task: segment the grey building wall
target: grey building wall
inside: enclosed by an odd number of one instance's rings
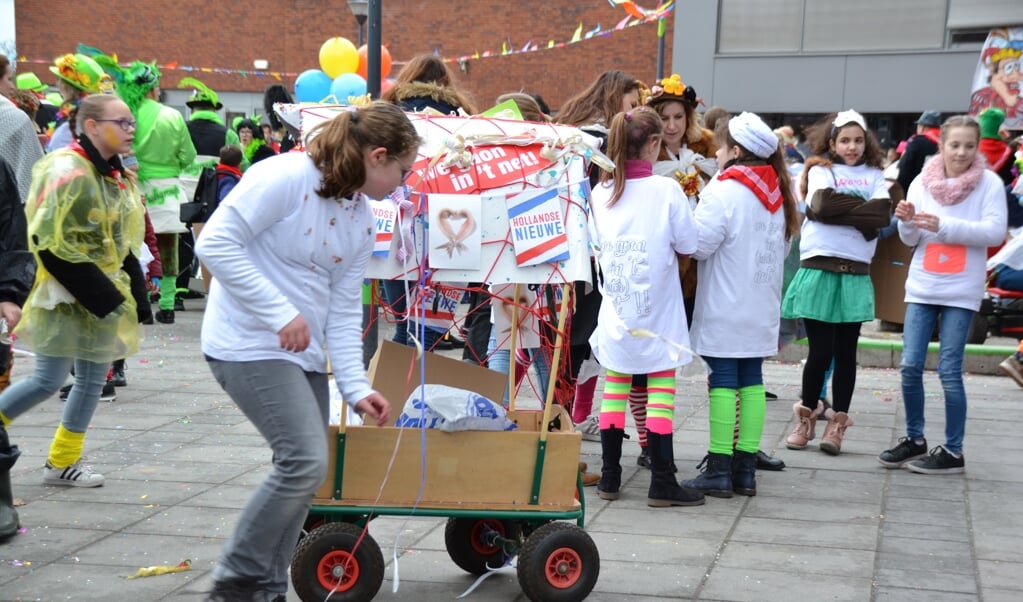
[[[851,108],[867,114],[917,113],[926,108],[948,113],[965,112],[969,102],[972,81],[980,53],[980,46],[920,51],[906,51],[839,53],[766,53],[718,54],[719,1],[699,0],[687,3],[676,19],[672,65],[686,83],[692,85],[708,106],[719,105],[733,111],[747,110],[762,113],[823,113]],[[1023,23],[1023,0],[1015,0],[1006,15],[1010,22],[996,25]]]

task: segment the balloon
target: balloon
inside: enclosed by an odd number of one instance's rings
[[[367,94],[367,83],[363,78],[354,73],[344,73],[335,78],[330,88],[330,93],[335,96],[339,104],[347,104],[350,96],[361,96]]]
[[[391,78],[381,79],[380,92],[382,93],[386,92],[390,89],[396,84],[395,79]]]
[[[296,78],[295,85],[295,97],[300,102],[311,102],[316,103],[320,102],[331,93],[331,88],[332,80],[327,74],[320,70],[311,69],[303,72]]]
[[[358,50],[359,64],[356,73],[364,79],[368,79],[367,71],[368,69],[368,45],[363,45]],[[383,79],[388,76],[392,67],[392,60],[387,47],[381,46],[381,59],[380,78]]]
[[[319,52],[319,62],[322,69],[332,80],[345,73],[353,73],[357,70],[359,63],[358,52],[355,46],[347,38],[333,37],[324,42]]]

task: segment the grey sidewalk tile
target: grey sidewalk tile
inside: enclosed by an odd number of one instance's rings
[[[965,520],[966,503],[961,493],[951,492],[939,498],[930,499],[904,498],[889,496],[885,502],[885,512],[890,515],[897,513],[904,512],[943,514],[958,516]]]
[[[71,503],[118,503],[145,508],[175,505],[195,497],[212,486],[208,484],[185,482],[153,481],[123,481],[118,478],[113,478],[110,472],[106,485],[98,488],[50,487],[46,488],[54,491],[46,499],[52,502]]]
[[[1013,562],[1002,560],[997,561],[989,560],[978,560],[977,564],[980,574],[980,581],[982,588],[1011,589],[1020,586],[1020,576],[1023,572],[1023,562]],[[1018,554],[1013,554],[1016,560],[1020,560]]]
[[[18,599],[27,600],[101,602],[136,600],[155,600],[190,580],[190,572],[165,575],[157,578],[125,579],[137,571],[137,567],[126,566],[117,567],[83,564],[57,564],[42,568],[4,585],[4,596],[13,595]]]
[[[752,499],[744,515],[751,517],[819,521],[836,521],[843,522],[856,521],[862,523],[875,524],[879,522],[881,513],[880,504],[831,501],[824,505],[818,501],[793,498],[762,498],[758,496]]]
[[[914,478],[904,478],[903,472],[910,472],[903,470],[892,474],[897,477],[888,486],[887,493],[888,499],[913,500],[931,500],[964,499],[966,486],[965,480],[922,481]]]
[[[234,510],[219,508],[205,508],[174,506],[160,511],[124,530],[124,533],[221,538],[230,537],[237,523],[240,513]]]
[[[152,480],[177,482],[184,478],[191,482],[216,484],[228,481],[252,469],[254,463],[216,463],[214,458],[209,458],[207,462],[197,461],[190,462],[184,461],[172,461],[162,457],[149,461],[142,461],[129,466],[117,473],[118,478],[128,480]]]
[[[602,559],[600,576],[593,595],[587,597],[587,601],[596,600],[614,602],[626,599],[631,602],[634,595],[639,600],[669,600],[692,599],[705,574],[706,567],[702,565],[688,565],[659,563],[648,560],[642,560],[626,562],[614,561],[606,561]]]
[[[897,537],[922,540],[921,545],[930,545],[930,541],[970,543],[971,536],[969,529],[965,523],[959,526],[945,526],[897,522],[886,520],[882,524],[881,532],[884,537]]]
[[[206,571],[212,569],[224,545],[226,540],[206,537],[196,537],[161,535],[147,535],[127,533],[115,533],[88,547],[87,554],[80,553],[77,562],[85,564],[135,568],[164,565],[175,565],[187,559],[191,561],[193,571]]]
[[[974,575],[974,567],[972,559],[969,555],[963,556],[950,556],[933,552],[944,546],[946,542],[939,542],[916,546],[909,549],[901,549],[897,551],[878,551],[878,565],[886,568],[946,574],[957,573]]]
[[[988,560],[1004,560],[1015,561],[1021,558],[1021,541],[1023,541],[1023,529],[1018,528],[1008,529],[1000,529],[995,525],[974,528],[974,554],[976,558]]]
[[[64,528],[109,531],[122,529],[144,520],[160,510],[156,508],[147,508],[141,505],[118,503],[86,502],[78,501],[71,503],[55,501],[48,498],[28,504],[18,509],[22,525],[36,525],[36,528]]]
[[[984,602],[1019,602],[1021,594],[1018,585],[1011,589],[1003,590],[983,587],[982,592]]]
[[[200,507],[230,509],[240,512],[254,493],[251,487],[221,484],[209,488],[179,503],[180,507]]]
[[[647,535],[637,535],[626,533],[607,533],[596,531],[588,532],[601,552],[601,560],[643,563],[653,561],[666,564],[706,566],[712,564],[720,546],[720,540],[699,539],[692,537]]]
[[[871,582],[869,578],[860,578],[835,575],[815,575],[811,578],[802,578],[793,572],[773,571],[759,569],[723,567],[714,567],[699,595],[701,600],[715,600],[741,602],[791,602],[795,600],[819,600],[825,598],[835,600],[869,600],[871,595]]]
[[[839,576],[869,580],[873,572],[874,550],[860,550],[842,547],[842,541],[828,538],[819,538],[820,547],[807,544],[804,538],[796,541],[797,545],[752,543],[748,542],[731,542],[723,548],[717,566],[737,569],[755,567],[760,570],[785,572],[802,575],[811,574],[832,577]]]
[[[772,544],[790,544],[794,543],[811,546],[825,546],[832,545],[844,549],[874,550],[877,543],[877,527],[872,523],[810,522],[797,520],[744,517],[739,520],[729,540],[733,546],[737,542],[746,542]]]
[[[976,595],[977,589],[977,583],[976,576],[971,573],[942,571],[934,570],[934,567],[926,567],[922,570],[895,566],[879,561],[879,567],[875,575],[875,580],[880,591],[889,588],[906,588],[912,590],[924,590],[932,592],[952,592]]]
[[[877,602],[975,602],[980,599],[974,594],[909,589],[889,587],[891,588],[879,588],[874,599]]]
[[[594,520],[587,524],[587,530],[616,534],[654,535],[700,539],[715,539],[722,540],[735,523],[736,516],[731,514],[715,514],[701,511],[708,507],[719,506],[722,500],[710,500],[703,506],[685,508],[657,509],[645,507],[644,497],[644,508],[609,511],[601,514]],[[676,511],[684,509],[690,510],[684,514]]]
[[[0,580],[6,572],[19,572],[20,567],[32,570],[40,568],[47,563],[55,562],[74,555],[75,551],[100,541],[112,535],[113,531],[58,527],[22,520],[23,532],[0,545]]]
[[[998,481],[1016,483],[1023,483],[1023,466],[1018,466],[1013,463],[1004,462],[1004,455],[1001,462],[995,462],[996,458],[992,457],[992,462],[973,462],[968,452],[963,452],[966,459],[966,473],[970,479],[975,479],[991,481]]]

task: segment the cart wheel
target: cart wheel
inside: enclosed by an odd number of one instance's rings
[[[294,553],[291,564],[291,578],[297,594],[305,602],[321,602],[328,597],[333,602],[354,602],[371,600],[377,593],[383,581],[384,573],[384,561],[380,548],[373,538],[368,534],[357,544],[363,528],[349,523],[327,523],[315,529],[302,539]]]
[[[595,585],[599,575],[599,553],[595,544],[587,533],[575,525],[563,522],[553,522],[542,526],[528,537],[519,555],[518,576],[520,587],[530,600],[549,602],[573,602],[580,601],[587,597]]]
[[[327,523],[326,517],[325,515],[309,513],[311,514],[308,514],[299,537],[299,542],[307,536],[314,530],[320,526]]]
[[[978,312],[974,314],[968,332],[967,343],[972,344],[984,344],[988,335],[989,325],[986,316]]]
[[[506,539],[517,540],[521,533],[521,525],[514,521],[485,518],[474,519],[460,518],[448,518],[445,530],[445,544],[449,555],[458,567],[472,574],[481,575],[487,572],[487,568],[498,568],[504,564],[506,559],[505,551],[499,546],[490,541],[490,536],[494,534]]]

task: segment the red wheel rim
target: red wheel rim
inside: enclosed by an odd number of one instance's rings
[[[485,538],[487,531],[491,530],[505,538],[506,532],[503,523],[497,520],[480,520],[473,524],[470,534],[470,542],[471,546],[475,552],[481,555],[490,555],[496,553],[501,548],[486,543]]]
[[[328,591],[334,591],[338,593],[345,592],[354,587],[358,580],[360,573],[359,564],[355,556],[344,550],[334,550],[323,555],[317,566],[317,578],[321,587]]]
[[[546,579],[550,585],[558,589],[566,589],[575,585],[581,577],[583,572],[583,562],[580,556],[574,549],[563,547],[554,550],[548,556],[544,566]]]

